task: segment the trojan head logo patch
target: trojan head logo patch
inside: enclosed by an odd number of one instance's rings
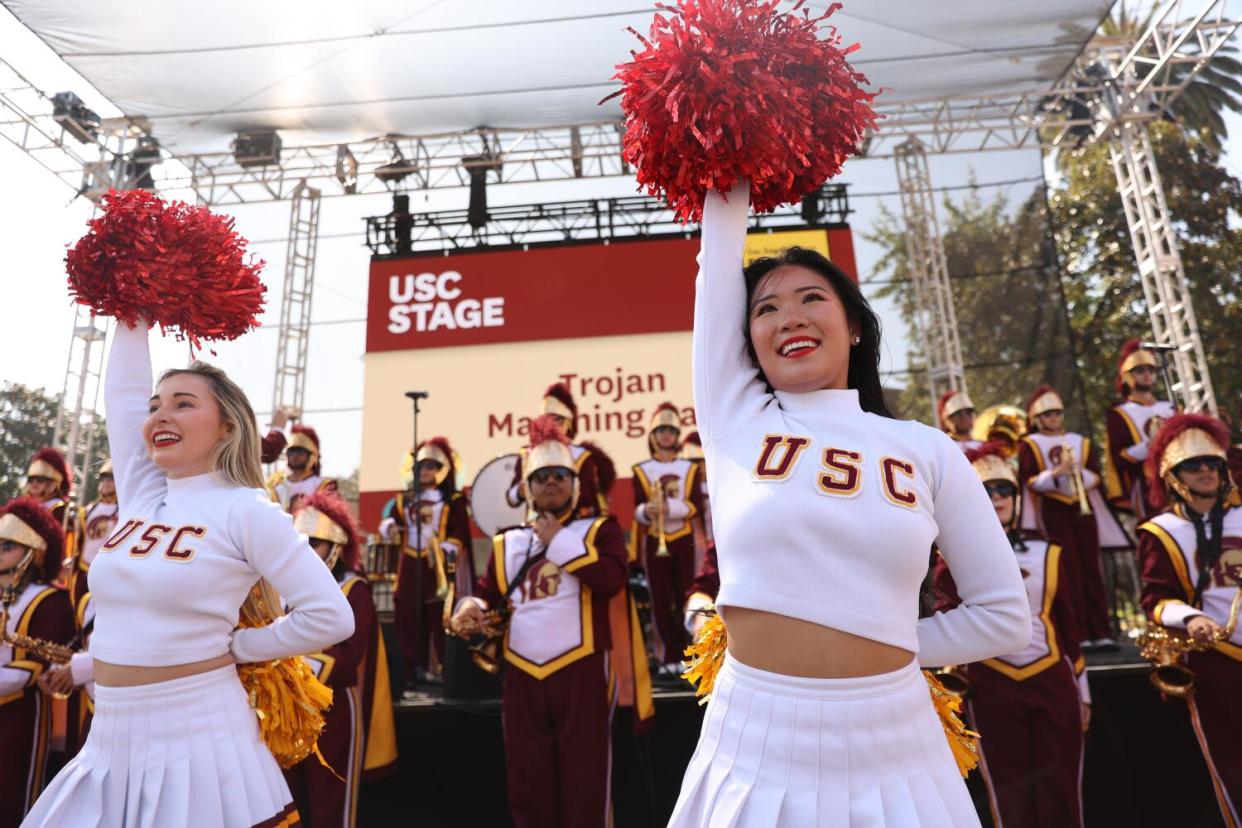
[[[1230,537],[1222,537],[1222,553],[1215,566],[1212,579],[1215,586],[1231,588],[1236,588],[1242,580],[1242,538]]]
[[[524,600],[537,600],[551,597],[556,595],[559,589],[561,578],[560,569],[553,563],[545,559],[531,568],[526,577],[526,586],[524,590]]]

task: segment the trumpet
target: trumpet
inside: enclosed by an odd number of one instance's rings
[[[1176,698],[1187,698],[1194,693],[1195,675],[1182,661],[1188,652],[1213,650],[1220,643],[1230,639],[1237,627],[1242,600],[1242,585],[1240,585],[1231,604],[1228,622],[1223,628],[1218,628],[1207,639],[1197,639],[1182,631],[1157,625],[1149,626],[1140,633],[1138,640],[1140,655],[1152,663],[1153,668],[1148,678],[1153,686],[1163,693]]]
[[[1067,444],[1062,448],[1072,465],[1071,481],[1079,507],[1079,514],[1084,516],[1092,514],[1081,469],[1076,460],[1072,447]]]
[[[666,522],[665,515],[667,503],[665,503],[666,491],[663,479],[657,481],[656,495],[658,499],[659,507],[657,513],[656,521],[658,536],[658,544],[655,557],[669,557],[670,554],[667,543]]]

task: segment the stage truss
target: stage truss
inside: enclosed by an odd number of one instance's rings
[[[1146,123],[1159,117],[1236,31],[1239,22],[1225,18],[1224,0],[1167,1],[1138,39],[1092,39],[1062,81],[1048,89],[967,97],[882,100],[883,126],[867,139],[867,157],[893,157],[902,165],[902,146],[920,145],[929,154],[1066,146],[1068,142],[1108,141],[1126,211],[1155,341],[1172,349],[1172,391],[1185,411],[1217,410],[1173,231],[1146,135]],[[277,164],[243,167],[230,153],[167,154],[155,186],[214,206],[290,200],[302,185],[327,197],[391,191],[407,192],[469,186],[472,169],[485,166],[488,184],[552,181],[627,175],[630,171],[621,156],[621,124],[610,122],[564,127],[498,130],[485,128],[433,136],[386,135],[363,141],[284,148]],[[8,82],[0,93],[0,133],[81,196],[96,199],[111,186],[133,186],[135,167],[127,161],[137,141],[150,131],[139,119],[106,120],[98,140],[84,145],[71,144],[51,117],[47,96],[1,60],[0,71]],[[947,294],[927,275],[917,301],[926,341],[955,342],[958,336],[952,314],[935,312]],[[934,384],[964,384],[960,357],[949,347],[926,353],[928,370]],[[301,341],[286,369],[304,376],[306,349],[295,328],[301,324],[300,313],[282,314],[282,341]],[[902,185],[903,204],[912,204],[932,187],[929,176],[905,175]],[[933,205],[906,217],[926,217],[928,225],[910,227],[934,251],[939,243]],[[564,215],[545,219],[556,230],[594,218]],[[491,212],[502,228],[482,235],[513,235],[499,209]],[[448,243],[465,243],[469,234],[443,236]],[[310,259],[300,266],[313,275],[313,244]],[[63,415],[67,421],[82,417],[79,411]],[[282,397],[279,379],[273,397]]]

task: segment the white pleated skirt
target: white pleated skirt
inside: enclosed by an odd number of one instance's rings
[[[859,678],[823,679],[793,677],[754,669],[727,656],[709,701],[698,745],[688,767],[669,828],[877,827],[979,826],[978,818],[931,700],[927,683],[915,662],[895,672]]]
[[[87,742],[44,791],[23,823],[23,828],[171,828],[250,828],[254,826],[290,826],[299,824],[289,790],[278,765],[260,737],[257,721],[233,665],[193,676],[136,687],[96,687],[96,710]]]

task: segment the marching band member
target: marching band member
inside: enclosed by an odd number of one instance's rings
[[[996,827],[1043,826],[1058,828],[1083,824],[1081,785],[1085,731],[1090,715],[1090,697],[1079,640],[1065,585],[1065,566],[1060,547],[1034,532],[1019,530],[1018,478],[998,444],[987,444],[966,454],[992,500],[994,510],[1008,536],[1024,580],[1030,607],[1031,642],[1024,650],[975,663],[966,667],[970,685],[967,705],[973,726],[980,734],[980,765]],[[937,556],[934,571],[936,610],[947,611],[958,604],[952,573],[942,557]]]
[[[320,442],[316,431],[309,426],[295,424],[290,428],[291,436],[285,449],[286,467],[271,474],[265,484],[272,500],[279,503],[284,510],[293,513],[301,500],[317,492],[337,490],[335,480],[321,476]]]
[[[1132,514],[1141,523],[1153,514],[1148,503],[1150,493],[1144,471],[1150,441],[1162,423],[1176,414],[1176,408],[1168,401],[1157,399],[1154,392],[1157,379],[1158,360],[1154,352],[1141,348],[1139,339],[1130,339],[1123,347],[1119,360],[1116,387],[1121,400],[1108,410],[1106,438],[1107,450],[1110,462],[1106,486],[1109,502],[1119,509]]]
[[[348,601],[287,515],[265,495],[259,461],[260,441],[252,408],[242,391],[218,369],[200,362],[164,373],[153,389],[146,324],[135,327],[119,322],[111,345],[105,387],[108,430],[120,508],[119,528],[100,549],[89,576],[96,617],[90,647],[96,691],[96,716],[85,745],[54,779],[26,818],[29,826],[142,825],[210,826],[297,823],[291,796],[239,678],[238,664],[272,661],[326,648],[354,632]],[[291,611],[266,627],[238,628],[240,609],[260,577],[272,583]]]
[[[453,450],[445,437],[434,437],[419,444],[416,451],[407,457],[403,475],[406,491],[397,496],[380,527],[380,534],[391,542],[400,542],[403,551],[398,568],[398,578],[394,597],[396,632],[405,659],[407,688],[433,676],[433,664],[442,664],[444,657],[444,600],[448,591],[448,579],[453,576],[460,596],[472,594],[472,548],[467,500],[457,489]]]
[[[721,583],[716,605],[727,628],[728,647],[670,826],[798,826],[820,824],[979,824],[919,665],[958,664],[1018,651],[1029,642],[1030,624],[1022,583],[1010,547],[965,456],[942,431],[892,418],[884,404],[879,376],[879,321],[852,279],[817,252],[795,248],[742,267],[749,203],[748,184],[741,181],[727,196],[705,195],[694,320],[694,398],[707,461]],[[918,597],[933,540],[959,575],[962,606],[918,620]]]
[[[682,671],[681,660],[687,641],[679,610],[681,601],[695,576],[694,519],[701,514],[699,481],[700,465],[678,456],[681,422],[679,410],[672,403],[666,402],[657,407],[651,417],[647,438],[650,458],[633,466],[634,514],[634,543],[647,574],[651,595],[652,617],[660,639],[655,654],[666,678],[678,678]]]
[[[318,492],[302,500],[294,516],[294,527],[309,538],[312,547],[332,573],[354,612],[354,635],[323,652],[303,656],[319,679],[333,690],[333,706],[325,713],[325,727],[318,743],[327,767],[313,754],[284,772],[302,820],[311,827],[355,826],[359,786],[366,772],[392,767],[396,760],[396,742],[385,654],[376,610],[367,581],[360,571],[358,532],[346,503],[333,492]]]
[[[1032,430],[1019,444],[1019,478],[1024,488],[1023,529],[1036,529],[1062,548],[1066,563],[1066,584],[1084,649],[1116,649],[1101,566],[1101,550],[1129,550],[1131,542],[1099,491],[1101,481],[1099,458],[1089,437],[1064,430],[1064,404],[1055,390],[1045,384],[1036,389],[1026,405]]]
[[[1154,623],[1184,631],[1200,642],[1216,641],[1214,646],[1185,655],[1185,666],[1195,675],[1192,691],[1185,696],[1191,721],[1210,775],[1225,824],[1242,825],[1242,712],[1237,703],[1238,688],[1242,686],[1242,629],[1235,629],[1229,638],[1221,641],[1242,576],[1242,508],[1228,502],[1233,485],[1226,470],[1229,430],[1221,421],[1204,415],[1180,414],[1167,420],[1151,441],[1146,464],[1151,506],[1160,513],[1138,528],[1138,556],[1142,579],[1142,605]]]
[[[44,785],[52,726],[51,700],[36,685],[49,664],[49,653],[8,640],[8,636],[20,636],[56,645],[68,645],[75,636],[73,613],[67,591],[51,586],[61,569],[64,534],[60,525],[35,497],[26,496],[9,502],[0,511],[0,623],[4,637],[0,644],[0,826],[16,826],[38,797]]]
[[[31,459],[22,493],[35,499],[61,523],[62,527],[69,528],[66,514],[71,510],[72,472],[68,467],[63,453],[57,449],[48,446],[39,449]],[[72,551],[66,550],[66,558]]]
[[[946,433],[957,443],[964,453],[981,447],[983,443],[972,436],[976,413],[974,403],[964,391],[950,390],[941,395],[936,405],[941,428]]]
[[[494,554],[474,596],[459,601],[451,623],[455,633],[467,635],[483,629],[489,609],[508,619],[503,648],[507,669],[503,686],[502,715],[510,812],[516,828],[557,828],[561,826],[603,826],[609,823],[610,691],[606,653],[613,643],[608,608],[610,598],[626,588],[627,552],[623,533],[613,517],[604,516],[577,517],[578,483],[571,446],[555,421],[541,416],[532,426],[526,462],[526,488],[537,516],[533,522],[501,532],[493,539]]]
[[[78,552],[70,581],[70,591],[76,608],[89,590],[88,575],[90,567],[100,548],[112,533],[117,523],[118,505],[111,459],[105,459],[98,472],[97,498],[81,510],[77,523],[81,536],[78,543]]]
[[[576,402],[568,386],[563,383],[557,383],[548,387],[541,402],[541,415],[551,415],[555,417],[563,432],[570,440],[580,487],[579,508],[583,516],[596,513],[607,514],[609,510],[609,496],[616,479],[616,473],[613,461],[600,447],[588,441],[576,441],[578,409]],[[518,506],[526,499],[521,490],[525,449],[520,452],[515,472],[514,481],[507,494],[509,505]]]

